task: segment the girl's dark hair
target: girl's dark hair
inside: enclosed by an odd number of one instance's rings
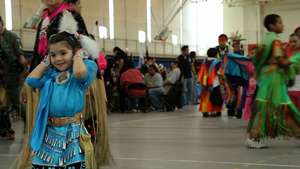
[[[196,53],[197,52],[194,51],[190,52],[190,56],[191,58],[195,58],[196,57]]]
[[[300,27],[297,27],[294,32],[295,33],[299,31],[300,31]]]
[[[291,37],[295,36],[299,38],[300,40],[300,35],[296,34],[297,33],[292,33],[292,35],[291,33],[289,37]]]
[[[70,49],[74,50],[80,48],[81,48],[80,42],[79,41],[74,35],[67,32],[61,32],[56,34],[55,34],[51,36],[50,36],[49,40],[49,44],[54,44],[60,42],[66,42]]]
[[[207,56],[210,57],[211,57],[215,58],[217,56],[218,52],[219,51],[215,48],[209,48],[207,52]]]
[[[66,2],[71,4],[75,4],[79,1],[77,0],[63,0]]]
[[[1,16],[0,17],[0,22],[3,26],[4,24],[4,22]]]
[[[271,27],[269,26],[274,25],[275,25],[278,19],[279,17],[280,19],[280,16],[276,14],[271,14],[267,15],[264,19],[264,24],[265,28],[269,31],[271,31]]]

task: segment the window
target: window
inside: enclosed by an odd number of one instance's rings
[[[99,38],[102,39],[107,39],[108,37],[107,28],[104,26],[99,26]]]
[[[189,44],[192,50],[196,50],[200,55],[205,55],[208,48],[217,46],[218,42],[218,36],[223,33],[223,7],[222,0],[210,0],[206,1],[200,1],[197,3],[189,3],[186,7],[183,18],[184,19],[183,23],[184,27],[184,43]],[[188,27],[186,25],[192,25]],[[192,48],[193,45],[196,48]]]
[[[146,41],[146,33],[145,32],[140,30],[139,32],[138,30],[138,39],[140,43],[145,43]]]
[[[114,39],[114,0],[109,0],[109,27],[110,39]]]
[[[5,17],[6,29],[8,30],[12,30],[12,5],[11,0],[5,0]]]
[[[178,43],[178,39],[177,35],[172,35],[171,37],[172,43],[173,45],[177,45]]]
[[[151,34],[151,30],[152,32],[151,27],[151,0],[147,0],[147,38],[148,42],[151,42],[151,37],[152,39]]]

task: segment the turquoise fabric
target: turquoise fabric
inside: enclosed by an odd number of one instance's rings
[[[83,110],[85,94],[86,89],[92,82],[95,79],[97,71],[97,66],[95,62],[90,60],[85,60],[84,62],[87,68],[87,73],[83,79],[76,79],[71,70],[69,70],[70,74],[69,80],[63,84],[56,84],[55,79],[60,72],[55,69],[51,69],[44,73],[44,75],[40,79],[29,77],[26,79],[26,83],[33,88],[38,88],[40,91],[40,100],[37,111],[37,116],[30,142],[31,147],[35,154],[33,158],[33,164],[49,166],[63,166],[80,161],[84,161],[84,156],[80,153],[79,140],[80,126],[77,124],[71,124],[59,127],[48,126],[47,123],[49,117],[72,117]]]

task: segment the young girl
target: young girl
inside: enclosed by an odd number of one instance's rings
[[[293,86],[288,89],[289,93],[289,95],[294,104],[297,106],[298,110],[300,110],[300,83],[299,66],[296,66],[292,68],[295,69],[296,74],[297,74],[295,78],[295,82],[294,82]],[[300,35],[299,37],[298,35],[294,33],[290,35],[289,40],[289,45],[288,45],[290,50],[289,54],[287,51],[287,56],[290,57],[297,54],[300,54]]]
[[[299,56],[293,56],[288,60],[283,49],[282,43],[278,38],[278,34],[283,33],[283,25],[281,17],[275,14],[272,14],[265,17],[264,24],[266,28],[269,32],[267,33],[263,42],[263,50],[260,50],[257,55],[253,60],[255,66],[258,83],[258,88],[256,97],[254,102],[252,114],[250,122],[249,121],[248,132],[249,136],[246,142],[247,146],[251,148],[263,148],[267,146],[262,141],[266,138],[275,138],[280,136],[299,137],[300,135],[300,113],[292,102],[288,95],[287,80],[287,73],[288,66],[295,62],[299,61]]]
[[[26,80],[26,83],[33,88],[38,88],[40,92],[40,98],[36,120],[30,142],[30,145],[33,152],[32,165],[32,169],[41,169],[56,168],[54,169],[67,168],[81,169],[85,168],[85,157],[84,150],[81,150],[79,138],[81,134],[87,132],[82,124],[82,113],[84,106],[85,91],[96,77],[97,69],[95,62],[84,58],[84,53],[78,41],[75,36],[66,32],[62,32],[50,37],[49,42],[49,54],[29,75]]]

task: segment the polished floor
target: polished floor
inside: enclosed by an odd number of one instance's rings
[[[300,168],[300,141],[292,139],[271,140],[269,149],[254,150],[245,148],[244,143],[246,137],[245,132],[247,124],[241,120],[234,119],[223,116],[220,118],[202,118],[201,115],[190,107],[185,110],[165,113],[157,112],[147,113],[111,114],[109,118],[110,124],[110,134],[111,146],[114,158],[114,164],[103,168],[104,169],[279,169]],[[22,122],[15,122],[15,128],[18,134],[15,142],[0,140],[0,169],[7,169],[9,165],[15,157],[22,141]]]

